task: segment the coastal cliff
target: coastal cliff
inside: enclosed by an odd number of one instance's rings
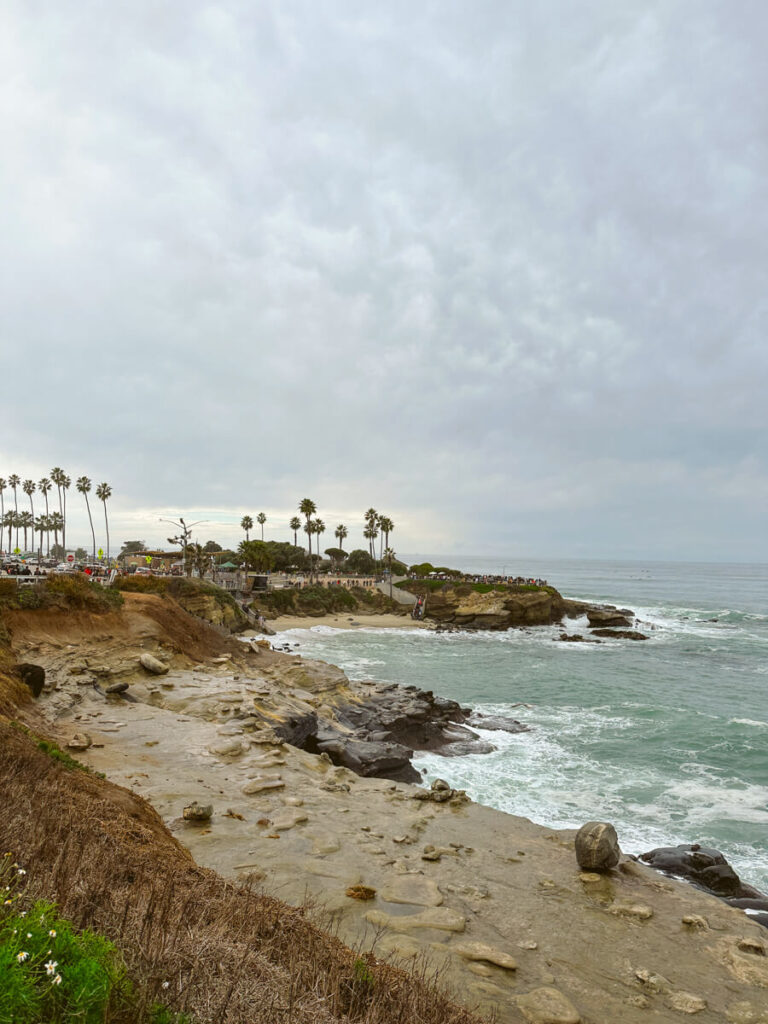
[[[273,916],[299,927],[284,902],[300,905],[308,896],[321,902],[337,934],[356,949],[373,982],[357,989],[384,1001],[408,984],[399,973],[386,978],[378,964],[389,955],[407,964],[426,954],[465,1003],[505,1024],[548,1021],[670,1023],[689,1013],[710,1024],[767,1024],[768,950],[764,931],[737,908],[623,855],[607,873],[579,869],[572,832],[554,830],[478,805],[445,783],[424,789],[342,764],[339,752],[358,743],[406,744],[465,742],[451,731],[473,726],[467,710],[424,691],[350,680],[333,666],[230,639],[191,617],[169,596],[127,594],[124,607],[104,612],[15,609],[3,618],[14,658],[46,670],[42,694],[14,712],[32,728],[54,735],[108,781],[48,764],[23,752],[20,735],[4,725],[0,779],[13,788],[0,828],[3,842],[50,880],[52,897],[72,903],[90,884],[71,857],[66,888],[55,890],[69,826],[78,832],[78,858],[114,875],[104,892],[119,892],[130,907],[137,881],[174,866],[180,877],[204,881],[227,914],[243,921],[235,885],[220,890],[220,878],[257,883],[270,895]],[[367,1005],[337,1019],[471,1021],[443,1003],[438,1015],[367,1016]],[[87,819],[70,811],[78,786],[98,802],[98,814]],[[33,811],[43,798],[46,831],[39,832]],[[182,887],[181,908],[192,915],[189,890]],[[113,857],[113,839],[105,831],[119,832],[119,857]],[[484,722],[484,727],[514,730],[510,722]],[[184,811],[196,807],[205,817],[189,820]],[[295,975],[298,992],[305,983],[304,966]],[[282,965],[296,963],[286,945]]]
[[[437,588],[432,585],[410,580],[400,585],[417,596],[424,598],[425,608],[424,617],[440,624],[472,629],[504,630],[512,627],[548,625],[559,622],[566,617],[578,617],[594,606],[587,603],[566,599],[554,587],[493,585],[463,583],[442,585]]]

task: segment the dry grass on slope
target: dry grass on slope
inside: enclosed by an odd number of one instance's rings
[[[369,1024],[479,1024],[477,1017],[450,1002],[428,982],[365,955],[358,956],[306,918],[304,912],[199,868],[165,828],[159,816],[140,797],[82,771],[72,771],[38,748],[30,735],[0,719],[0,849],[9,851],[26,867],[35,893],[57,901],[64,915],[111,938],[123,952],[130,972],[142,980],[146,1000],[159,997],[174,1009],[188,1011],[195,1021],[237,1024],[329,1024],[347,1022]]]

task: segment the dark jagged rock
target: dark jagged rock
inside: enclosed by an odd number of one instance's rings
[[[610,606],[602,607],[591,607],[586,610],[586,614],[591,628],[616,627],[630,627],[634,621],[634,615],[631,610],[625,609],[620,609]]]
[[[125,681],[121,681],[108,686],[105,690],[105,694],[115,695],[124,694],[129,688],[129,683]]]
[[[569,635],[566,633],[561,633],[558,638],[552,638],[557,642],[569,642],[573,643],[576,642],[598,644],[602,641],[595,639],[578,634]]]
[[[314,712],[303,714],[293,714],[282,721],[273,725],[275,735],[283,741],[300,748],[305,749],[310,738],[316,737],[318,730],[318,718]]]
[[[698,887],[714,895],[722,897],[739,897],[745,894],[740,878],[718,850],[696,844],[683,844],[676,847],[658,848],[642,854],[640,859],[654,868],[666,874],[687,879]]]
[[[419,781],[420,776],[411,763],[413,751],[397,743],[382,743],[356,739],[337,734],[332,738],[318,742],[316,746],[317,753],[326,753],[334,764],[348,768],[358,775],[387,778],[394,781],[411,782]]]
[[[511,733],[517,733],[530,731],[530,727],[513,718],[499,715],[487,715],[481,712],[472,712],[471,717],[469,719],[469,724],[477,728],[495,731],[503,731]]]
[[[379,685],[359,703],[347,703],[335,709],[334,720],[325,719],[319,722],[316,714],[294,715],[271,727],[280,739],[314,753],[326,753],[335,764],[346,767],[360,775],[387,778],[397,781],[418,781],[420,777],[410,762],[415,749],[435,752],[448,756],[460,756],[492,752],[496,747],[464,724],[473,716],[472,709],[463,707],[456,702],[413,687],[403,688],[393,684]],[[477,727],[515,732],[528,731],[522,723],[498,716],[477,719]]]
[[[633,640],[637,641],[649,639],[648,636],[638,631],[629,629],[607,628],[592,629],[593,636],[600,637],[606,637]]]
[[[18,668],[22,681],[31,691],[34,697],[38,698],[42,691],[45,681],[45,669],[38,665],[27,663],[20,663]]]

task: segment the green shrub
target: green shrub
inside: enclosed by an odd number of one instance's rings
[[[15,581],[7,578],[0,581],[0,607],[26,609],[55,608],[74,610],[84,610],[100,613],[107,612],[119,608],[123,602],[122,596],[115,590],[92,581],[88,576],[80,573],[55,574],[40,578],[34,585],[19,587]]]
[[[137,1001],[135,987],[128,976],[119,951],[109,940],[87,929],[78,931],[71,922],[60,916],[55,905],[45,901],[28,902],[24,897],[26,871],[11,861],[11,854],[6,854],[0,861],[0,963],[0,1024],[105,1024],[116,1019],[157,1024],[191,1024],[187,1015],[177,1015],[156,1003],[146,1015],[135,1012]]]

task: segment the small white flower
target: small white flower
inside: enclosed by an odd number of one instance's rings
[[[55,938],[57,933],[55,929],[51,929],[48,934],[49,934],[49,937],[53,937]]]
[[[23,876],[25,876],[27,872],[24,869],[20,868],[18,870],[18,875]]]
[[[168,989],[170,984],[168,981],[163,981],[161,985],[162,989]]]
[[[27,913],[26,911],[22,911],[24,912],[20,912],[19,916],[23,918],[26,917]]]
[[[30,953],[23,951],[16,955],[17,963],[21,963],[28,959]]]
[[[8,899],[4,901],[4,905],[7,906],[12,904],[12,900],[10,899]]]
[[[53,978],[51,983],[54,985],[60,985],[62,981],[62,978],[60,974],[58,974]]]
[[[27,933],[26,936],[28,938],[32,938],[32,933]]]
[[[56,970],[57,966],[57,961],[49,961],[44,964],[48,977],[54,974]]]

